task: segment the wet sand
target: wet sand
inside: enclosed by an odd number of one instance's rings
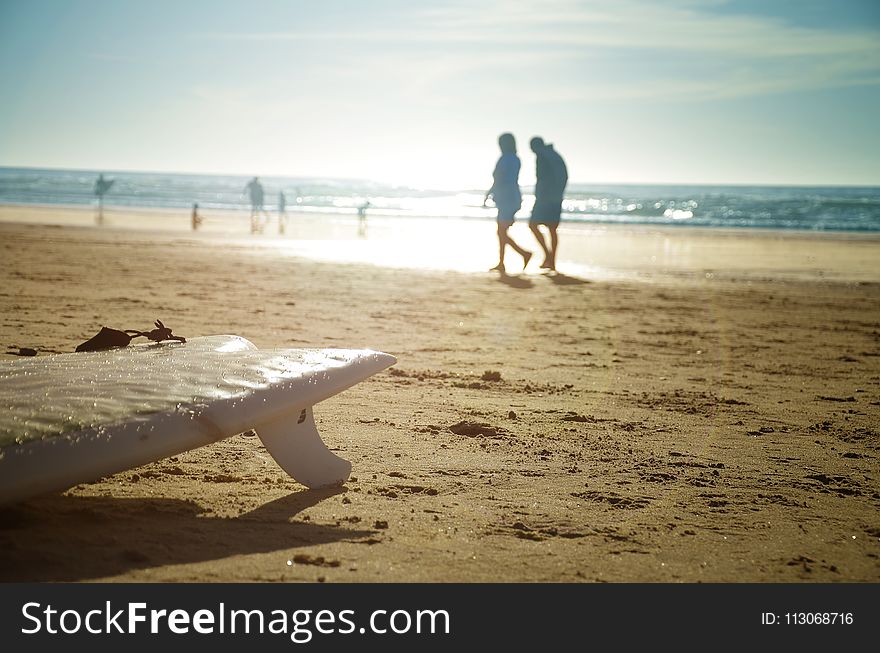
[[[588,256],[573,255],[579,234],[568,233],[571,262],[556,276],[531,272],[504,278],[488,272],[370,265],[371,255],[347,265],[307,247],[290,232],[287,245],[221,233],[80,226],[62,211],[57,221],[8,207],[0,211],[0,344],[7,360],[23,346],[45,354],[70,351],[104,326],[147,329],[157,317],[183,337],[232,332],[262,347],[367,347],[393,353],[399,364],[316,407],[316,419],[328,445],[353,463],[352,478],[341,488],[309,492],[279,470],[255,437],[244,435],[0,511],[0,579],[35,581],[306,581],[349,582],[425,581],[630,582],[876,582],[880,580],[879,461],[880,451],[880,239],[863,237],[684,233],[676,230],[602,230],[583,237]],[[492,225],[481,225],[470,248],[495,254]]]

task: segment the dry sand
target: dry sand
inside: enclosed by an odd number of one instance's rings
[[[0,579],[8,581],[396,581],[661,582],[880,582],[880,241],[751,234],[702,237],[700,251],[761,252],[769,243],[814,267],[783,275],[784,263],[750,268],[700,260],[681,271],[625,254],[649,242],[637,232],[620,232],[632,243],[615,251],[628,275],[535,274],[499,279],[498,275],[337,264],[275,254],[238,240],[120,229],[31,224],[0,223],[0,343],[5,351],[69,352],[104,326],[145,329],[158,317],[180,335],[239,334],[261,347],[368,347],[395,354],[399,364],[317,407],[316,419],[328,445],[353,463],[352,477],[342,488],[310,492],[285,476],[253,437],[245,435],[0,511]]]

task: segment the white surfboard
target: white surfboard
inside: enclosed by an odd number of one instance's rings
[[[55,491],[158,460],[253,429],[276,462],[297,481],[310,488],[338,485],[347,479],[352,465],[334,454],[323,444],[314,422],[311,406],[344,390],[397,362],[393,356],[369,350],[321,349],[260,350],[242,337],[223,335],[189,339],[186,343],[171,342],[136,345],[98,352],[82,352],[0,362],[0,503],[9,503]]]

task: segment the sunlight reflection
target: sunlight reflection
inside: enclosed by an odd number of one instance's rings
[[[356,220],[340,216],[332,221],[310,221],[308,230],[304,223],[299,225],[300,230],[285,238],[241,239],[236,242],[247,246],[272,249],[280,255],[341,264],[365,264],[395,268],[469,273],[486,272],[497,262],[497,243],[496,226],[493,222],[459,219],[423,219],[416,221],[378,216],[369,218],[365,237],[358,237]],[[560,256],[559,270],[567,274],[584,275],[593,279],[619,278],[621,273],[590,262],[588,252],[597,244],[594,239],[601,236],[604,230],[593,227],[580,229],[565,228],[559,233],[568,252]],[[541,260],[540,249],[528,229],[527,220],[517,220],[510,233],[519,242],[526,243],[535,255],[525,274],[536,275],[546,272],[538,267]],[[506,259],[509,274],[521,274],[521,260],[514,252],[508,251]]]

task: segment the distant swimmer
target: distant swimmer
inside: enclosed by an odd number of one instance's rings
[[[94,188],[94,193],[98,200],[98,209],[96,219],[100,225],[103,221],[103,197],[109,190],[115,181],[105,179],[103,174],[101,173],[95,183]]]

